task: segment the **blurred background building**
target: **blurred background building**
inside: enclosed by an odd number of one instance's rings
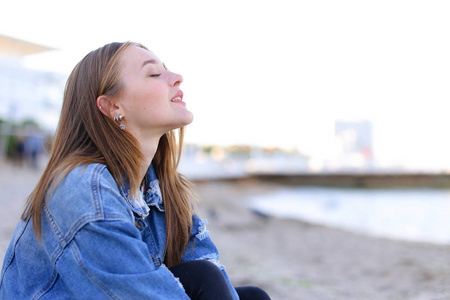
[[[335,132],[337,156],[337,160],[339,163],[338,167],[353,169],[365,169],[367,170],[374,167],[373,146],[372,123],[369,121],[336,121],[335,126]]]
[[[45,136],[52,135],[57,123],[62,101],[63,92],[66,76],[62,74],[30,68],[25,63],[25,58],[31,55],[54,50],[48,47],[2,35],[0,35],[0,139],[0,155],[3,159],[7,155],[12,158],[20,158],[23,151],[27,151],[34,144],[33,139],[37,137],[43,141]]]

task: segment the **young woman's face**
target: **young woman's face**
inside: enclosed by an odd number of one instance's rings
[[[133,46],[125,50],[120,59],[122,68],[121,73],[121,79],[124,88],[118,101],[126,130],[130,131],[137,139],[142,138],[159,137],[169,131],[186,125],[191,123],[193,119],[193,115],[186,107],[180,86],[183,80],[182,76],[167,70],[162,62],[152,53],[142,48]]]

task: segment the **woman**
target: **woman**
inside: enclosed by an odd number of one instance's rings
[[[233,288],[223,267],[218,262],[218,253],[205,228],[205,223],[193,212],[194,193],[189,182],[176,171],[183,138],[183,127],[193,121],[193,115],[186,108],[180,88],[182,77],[168,70],[156,56],[141,45],[129,42],[109,44],[88,54],[73,70],[67,81],[60,120],[49,162],[37,186],[28,199],[26,208],[5,256],[0,282],[0,299],[239,299],[270,299],[265,292],[255,287]],[[180,128],[178,140],[174,130]]]

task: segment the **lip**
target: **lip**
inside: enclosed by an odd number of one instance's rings
[[[172,103],[176,103],[184,105],[186,105],[185,102],[181,101],[183,100],[183,93],[180,89],[171,100]],[[176,100],[174,99],[178,98],[181,100]]]

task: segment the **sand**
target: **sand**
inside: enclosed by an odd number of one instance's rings
[[[450,246],[443,246],[420,243],[405,242],[376,238],[292,220],[282,220],[253,213],[247,208],[246,197],[268,192],[277,187],[257,182],[246,181],[244,182],[213,182],[197,184],[197,188],[203,201],[201,207],[204,215],[209,221],[208,227],[214,240],[221,251],[221,262],[227,266],[227,270],[235,285],[248,284],[258,285],[267,290],[273,299],[395,299],[450,299]]]
[[[343,300],[348,299],[437,300],[450,299],[450,246],[398,241],[371,237],[293,220],[283,220],[257,214],[249,210],[247,200],[249,196],[268,193],[278,186],[251,180],[241,181],[205,181],[196,183],[196,188],[201,199],[199,210],[201,216],[208,219],[208,229],[221,254],[221,263],[225,265],[234,285],[256,285],[266,290],[273,299]],[[0,257],[1,262],[22,209],[26,197],[38,181],[41,170],[33,170],[27,167],[18,168],[2,161],[0,168]]]

